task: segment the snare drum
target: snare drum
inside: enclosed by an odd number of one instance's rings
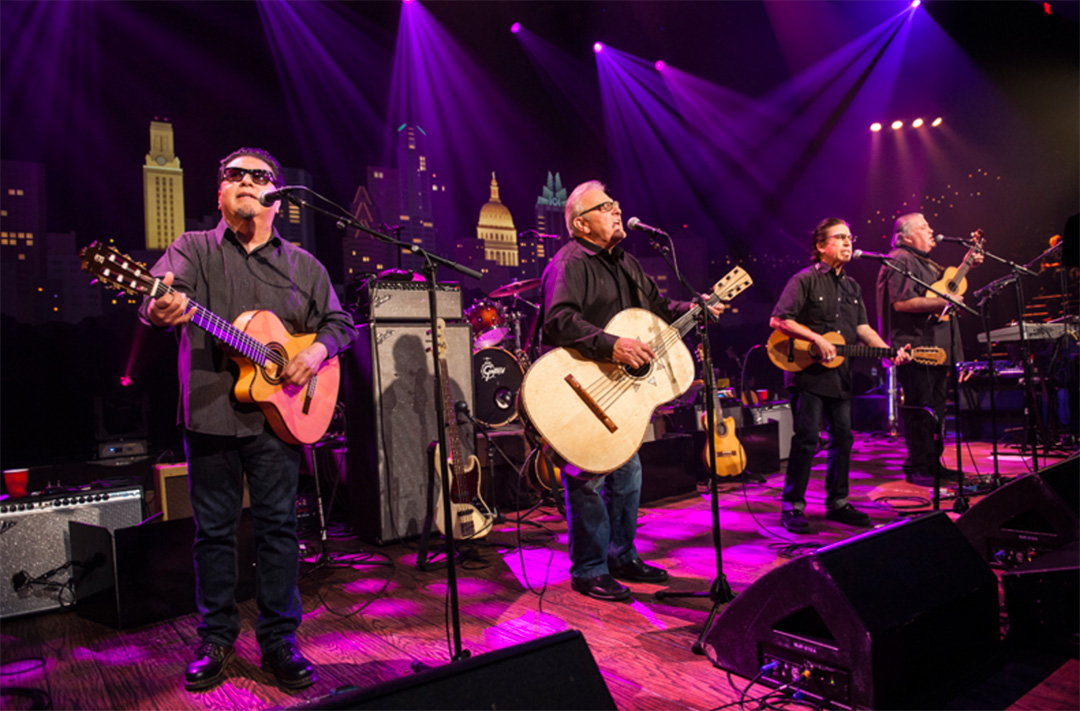
[[[473,344],[474,350],[482,349],[495,346],[502,342],[509,332],[502,306],[487,299],[481,299],[474,303],[465,313],[465,317],[471,325],[474,336]]]
[[[475,416],[478,421],[490,427],[498,427],[512,422],[517,416],[517,395],[523,380],[524,373],[521,364],[512,354],[501,348],[488,347],[476,351],[473,355],[475,406]]]

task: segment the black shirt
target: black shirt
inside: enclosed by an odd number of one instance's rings
[[[571,347],[592,360],[610,360],[618,337],[604,332],[603,327],[617,314],[626,308],[639,307],[650,311],[670,322],[691,308],[691,303],[668,299],[661,293],[653,280],[646,275],[637,259],[617,246],[608,251],[582,238],[575,237],[557,252],[545,270],[542,279],[544,301],[542,343],[547,346]]]
[[[149,271],[160,278],[167,270],[175,273],[174,288],[231,324],[243,311],[266,309],[276,314],[290,334],[317,333],[316,341],[325,345],[330,358],[345,349],[356,335],[350,315],[342,309],[324,267],[311,254],[274,234],[269,241],[248,253],[222,219],[215,230],[183,233]],[[179,420],[187,429],[210,435],[245,436],[259,435],[265,428],[266,420],[258,404],[238,402],[233,391],[240,370],[219,342],[204,329],[190,322],[181,327],[178,359],[181,394]],[[140,309],[140,318],[146,323],[147,298]]]
[[[772,313],[773,318],[792,320],[819,334],[839,331],[847,344],[858,343],[857,326],[869,324],[860,286],[841,270],[839,274],[825,263],[817,262],[792,276],[786,285]],[[794,387],[823,396],[847,399],[851,397],[851,358],[847,359],[836,368],[828,368],[820,364],[815,364],[795,374],[791,380]]]
[[[879,313],[883,315],[882,334],[890,336],[890,344],[900,348],[909,344],[916,346],[940,346],[948,353],[952,352],[953,340],[950,335],[950,327],[954,330],[956,352],[950,360],[955,363],[961,350],[960,334],[955,313],[949,322],[940,322],[937,314],[900,312],[890,307],[895,303],[913,298],[934,295],[905,275],[883,266],[879,272],[877,280],[877,293]],[[895,264],[928,284],[932,284],[942,277],[942,271],[923,254],[907,246],[900,246],[889,252]]]

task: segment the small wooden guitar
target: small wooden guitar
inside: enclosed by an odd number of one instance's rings
[[[715,454],[715,473],[721,477],[740,475],[744,470],[746,465],[746,453],[735,432],[734,417],[721,417],[719,412],[714,415],[715,429],[713,434]],[[708,442],[706,444],[701,455],[706,468],[710,467]],[[703,428],[707,426],[707,412],[701,415]]]
[[[526,373],[520,392],[522,411],[543,441],[562,459],[574,465],[587,474],[611,472],[626,463],[641,446],[654,409],[686,392],[694,378],[694,360],[681,338],[692,328],[701,308],[697,304],[671,325],[649,311],[635,307],[621,311],[604,328],[605,332],[621,337],[635,338],[651,346],[657,358],[645,366],[633,368],[618,363],[594,361],[569,348],[556,348],[539,358]],[[751,285],[753,280],[739,266],[715,284],[707,302],[728,301]]]
[[[971,234],[973,245],[966,254],[959,267],[950,267],[946,269],[941,279],[931,284],[934,289],[952,296],[962,295],[967,291],[967,285],[966,274],[975,266],[974,259],[981,252],[986,240],[982,229],[978,229]],[[926,297],[938,297],[937,293],[927,290]],[[950,320],[950,316],[946,314],[941,316],[939,320],[943,322]]]
[[[291,335],[276,315],[266,310],[244,312],[231,324],[194,301],[188,300],[192,315],[190,322],[210,333],[233,351],[230,355],[241,367],[234,393],[238,401],[258,404],[274,431],[283,441],[293,444],[310,444],[318,441],[326,433],[334,414],[340,379],[339,363],[336,356],[325,360],[316,374],[302,387],[286,385],[280,376],[292,358],[315,341],[316,334]],[[146,295],[157,298],[176,291],[148,272],[145,266],[110,246],[95,242],[80,251],[82,268],[109,287],[121,290],[133,295]]]
[[[464,540],[484,537],[490,532],[494,518],[479,492],[481,469],[477,455],[469,455],[465,462],[459,427],[456,423],[454,401],[451,393],[449,372],[446,358],[445,321],[439,318],[434,341],[438,350],[444,412],[446,419],[446,432],[450,456],[449,480],[452,534],[453,540]],[[439,494],[436,501],[435,519],[438,530],[443,536],[447,536],[443,495]],[[437,444],[434,458],[438,481],[442,482],[442,468],[445,461]]]
[[[891,358],[895,356],[898,349],[845,344],[843,336],[835,331],[824,334],[826,340],[836,346],[837,356],[827,363],[822,359],[816,345],[809,341],[791,337],[779,330],[775,330],[767,341],[767,353],[769,358],[778,368],[790,372],[798,372],[817,363],[827,368],[835,368],[842,364],[846,357],[862,357]],[[946,352],[941,347],[922,346],[911,349],[912,361],[925,365],[943,365],[946,360]]]

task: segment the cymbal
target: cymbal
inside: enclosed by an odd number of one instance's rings
[[[496,289],[489,294],[490,298],[499,298],[513,296],[531,290],[540,286],[541,282],[540,278],[534,278],[520,281],[512,282]]]

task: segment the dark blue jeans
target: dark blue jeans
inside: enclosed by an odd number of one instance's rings
[[[830,436],[825,483],[826,489],[825,505],[827,510],[836,510],[846,505],[849,492],[850,453],[853,443],[851,428],[851,400],[827,397],[804,391],[793,390],[792,405],[794,412],[794,430],[787,467],[782,502],[783,509],[802,511],[805,507],[805,493],[809,482],[813,459],[818,446],[822,416],[826,419]]]
[[[300,623],[302,610],[298,587],[299,547],[296,522],[296,499],[301,448],[286,444],[268,430],[259,436],[241,438],[185,432],[191,502],[196,525],[194,559],[197,582],[196,601],[202,620],[197,631],[203,641],[232,646],[241,628],[236,598],[237,572],[237,530],[242,509],[243,477],[247,475],[256,544],[256,597],[260,614],[256,626],[257,641],[264,654],[287,642],[295,642],[295,631]]]
[[[638,557],[634,544],[642,480],[642,471],[639,457],[636,453],[624,466],[608,474],[588,479],[565,474],[563,478],[565,490],[572,578],[586,579],[609,573],[609,563],[624,565],[634,562]]]

